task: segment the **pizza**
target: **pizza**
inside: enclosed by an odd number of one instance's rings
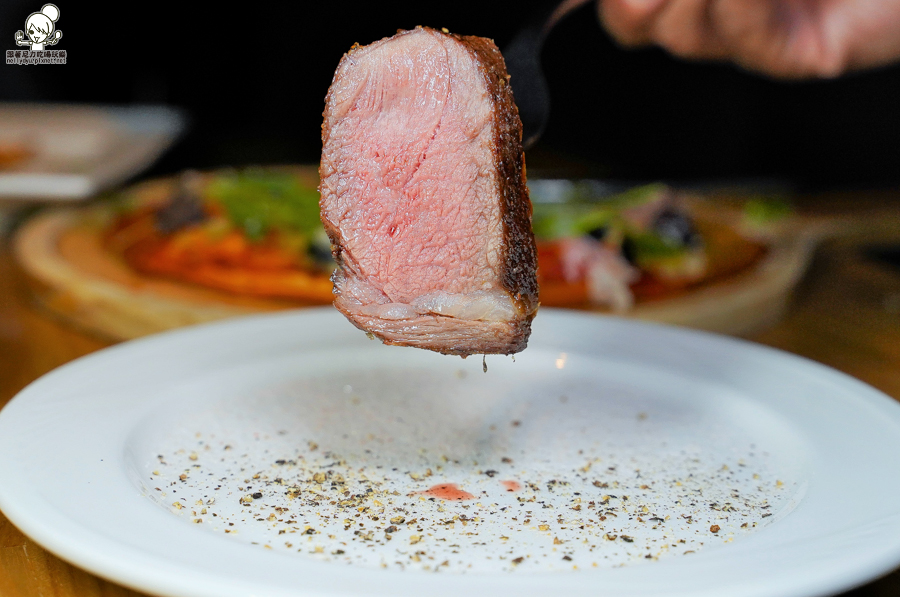
[[[540,201],[546,182],[540,181],[533,185],[532,197],[538,199],[534,205],[533,223],[538,245],[538,275],[542,304],[560,306],[605,307],[615,312],[627,312],[634,304],[675,296],[749,268],[763,257],[766,251],[765,244],[749,237],[719,218],[698,217],[689,198],[662,184],[644,185],[598,200],[591,181],[552,181],[557,188],[552,193],[552,201]]]
[[[334,269],[329,242],[319,221],[316,183],[288,170],[247,169],[222,171],[206,174],[187,172],[167,187],[163,196],[127,198],[104,236],[104,246],[122,257],[133,269],[144,274],[172,279],[246,296],[294,299],[326,303],[333,299],[330,272]]]
[[[330,244],[319,218],[318,181],[304,170],[249,168],[201,173],[187,171],[149,196],[124,196],[116,206],[117,214],[103,234],[104,246],[141,274],[175,280],[244,296],[326,303],[333,301],[331,274],[334,269]],[[697,215],[688,199],[664,184],[644,185],[599,201],[582,182],[566,182],[567,193],[556,193],[553,201],[542,201],[542,180],[530,181],[534,202],[533,225],[537,240],[540,301],[545,306],[599,308],[626,313],[634,304],[674,297],[749,268],[766,254],[765,244],[740,233],[734,226]]]

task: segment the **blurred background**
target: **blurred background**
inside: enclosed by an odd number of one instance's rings
[[[26,147],[36,138],[35,155],[0,171],[0,229],[18,230],[8,254],[38,286],[39,302],[64,318],[119,340],[209,318],[248,311],[331,302],[330,247],[318,217],[317,173],[324,99],[340,59],[355,42],[364,45],[420,25],[492,38],[503,51],[523,28],[561,1],[535,2],[460,0],[452,4],[419,2],[243,3],[238,7],[165,1],[128,9],[111,1],[59,6],[60,50],[67,51],[66,65],[0,65],[0,142]],[[824,80],[780,81],[727,64],[681,60],[656,47],[629,51],[618,46],[598,21],[596,5],[589,1],[565,16],[546,37],[541,58],[551,100],[550,117],[540,141],[526,151],[539,259],[538,273],[543,305],[604,309],[656,320],[743,335],[778,321],[821,244],[843,238],[862,262],[900,270],[900,108],[900,64]],[[160,282],[159,296],[216,289],[228,291],[178,304],[180,316],[155,316],[165,311],[114,296],[101,306],[95,293],[112,279],[119,290]],[[314,275],[317,281],[299,289],[240,286],[248,270],[270,275],[268,250],[276,253],[284,275]],[[42,5],[29,0],[0,2],[0,37],[6,35],[6,51],[18,49],[14,35]],[[233,167],[299,165],[296,181],[273,173],[233,180]],[[188,171],[208,172],[204,181],[170,176]],[[52,208],[61,202],[76,206],[70,216]],[[884,304],[900,304],[890,289]],[[244,304],[248,296],[266,300]]]
[[[0,67],[1,100],[128,104],[163,103],[183,108],[191,119],[187,135],[152,168],[151,174],[242,164],[317,163],[324,97],[339,59],[354,42],[365,44],[419,24],[493,38],[501,50],[537,7],[526,2],[462,0],[446,3],[397,1],[393,2],[287,3],[247,2],[233,8],[212,3],[158,2],[128,8],[113,2],[59,3],[64,39],[57,47],[69,51],[66,66]],[[900,65],[848,76],[833,81],[779,82],[726,65],[684,62],[656,49],[620,50],[599,25],[593,5],[586,5],[569,16],[550,33],[542,58],[554,103],[545,135],[528,156],[530,168],[563,168],[617,179],[686,181],[733,180],[776,180],[800,189],[866,188],[892,186],[900,180]],[[7,49],[15,49],[13,35],[41,2],[7,0],[0,5],[0,27]]]

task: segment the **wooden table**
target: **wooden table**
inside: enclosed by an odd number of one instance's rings
[[[852,242],[834,242],[819,251],[784,320],[775,327],[753,336],[752,340],[811,358],[856,377],[900,400],[900,270],[866,260],[856,240]],[[31,304],[23,273],[16,266],[7,245],[0,239],[0,407],[27,384],[41,375],[73,359],[107,346],[106,342],[62,324]],[[0,597],[102,597],[142,595],[74,567],[53,556],[23,535],[0,514]],[[900,575],[898,571],[849,593],[845,597],[897,597],[900,593]],[[854,202],[854,198],[837,198],[838,203]],[[879,235],[884,236],[883,222]],[[894,239],[900,239],[899,228]]]

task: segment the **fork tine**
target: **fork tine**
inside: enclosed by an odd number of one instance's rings
[[[526,150],[536,143],[543,131],[549,116],[550,100],[547,84],[540,65],[540,33],[533,28],[527,28],[520,31],[514,40],[503,52],[514,97],[523,126],[523,145]]]
[[[540,57],[544,39],[556,23],[572,11],[591,0],[553,0],[543,4],[531,17],[502,52],[510,77],[510,83],[523,125],[523,145],[526,150],[536,143],[545,129],[550,110],[550,96],[548,86],[541,66]]]

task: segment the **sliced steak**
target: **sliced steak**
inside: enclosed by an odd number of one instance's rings
[[[524,350],[537,306],[536,253],[531,224],[531,206],[526,187],[520,123],[502,56],[492,40],[448,34],[428,28],[416,28],[364,47],[354,46],[341,60],[326,99],[321,166],[321,215],[339,267],[333,277],[336,307],[355,325],[391,344],[414,346],[448,354],[513,353]]]

